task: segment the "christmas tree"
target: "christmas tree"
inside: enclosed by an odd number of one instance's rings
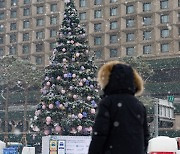
[[[99,99],[96,80],[96,67],[93,60],[93,56],[90,56],[87,43],[86,36],[84,28],[80,26],[80,22],[78,16],[73,0],[66,0],[65,5],[64,16],[58,36],[57,44],[53,51],[53,54],[49,65],[45,69],[45,77],[42,86],[41,93],[42,91],[41,101],[38,106],[36,111],[32,125],[33,130],[42,132],[46,135],[56,134],[69,135],[88,135],[91,133],[95,115],[96,104]]]

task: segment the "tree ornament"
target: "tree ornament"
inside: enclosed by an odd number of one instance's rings
[[[91,99],[91,97],[89,96],[87,96],[87,100],[90,101]]]
[[[64,74],[64,78],[67,78],[68,75],[66,74]]]
[[[85,69],[84,66],[81,66],[81,70],[84,70]]]
[[[46,109],[46,106],[44,105],[43,104],[42,109]]]
[[[77,95],[73,95],[73,98],[76,99],[77,99]]]
[[[73,88],[73,86],[70,86],[69,89],[72,90]]]
[[[82,126],[81,125],[77,127],[78,132],[82,131]]]
[[[45,78],[46,81],[50,79],[49,78],[47,75]]]
[[[44,133],[46,136],[49,135],[50,132],[47,128],[45,131],[44,129]]]
[[[87,117],[87,113],[85,112],[83,112],[83,117],[86,118]]]
[[[90,88],[94,88],[94,86],[92,85],[90,85]]]
[[[52,85],[51,84],[49,81],[45,84],[48,86]]]
[[[65,90],[63,88],[61,91],[62,94],[65,94]]]
[[[41,110],[36,110],[35,113],[36,117],[37,116],[41,114]]]
[[[74,40],[71,40],[71,43],[74,44]]]
[[[79,86],[83,86],[83,83],[81,82],[80,81]]]
[[[53,104],[49,104],[49,109],[53,109],[54,105]]]
[[[57,101],[55,102],[56,106],[58,106],[59,108],[60,103],[61,102]]]
[[[55,131],[59,133],[60,131],[61,133],[61,127],[59,125],[55,127]]]
[[[75,61],[75,58],[72,58],[72,61]]]
[[[72,74],[72,77],[75,78],[76,76],[76,74]]]
[[[33,126],[32,130],[33,128],[33,131],[37,132],[41,130],[36,126]]]
[[[93,114],[95,114],[95,109],[93,107],[91,110],[92,115]]]
[[[46,121],[51,122],[51,118],[52,117],[48,116],[46,117]]]
[[[50,121],[46,121],[46,123],[48,126],[51,122]]]
[[[76,57],[79,57],[80,55],[80,53],[76,53]]]
[[[84,118],[83,117],[83,116],[80,112],[78,115],[79,120],[80,119]]]
[[[86,78],[83,78],[83,82],[86,82]]]
[[[67,62],[66,58],[63,58],[63,62]]]
[[[67,49],[63,48],[62,51],[65,52],[66,50]]]
[[[58,75],[57,80],[60,80],[62,78],[59,76]]]

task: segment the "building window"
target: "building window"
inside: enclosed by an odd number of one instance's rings
[[[161,32],[161,36],[162,38],[166,38],[169,37],[169,29],[162,29]]]
[[[102,31],[102,26],[101,28],[102,24],[101,23],[98,23],[94,24],[94,30],[95,32],[99,32]]]
[[[43,14],[44,12],[44,7],[42,6],[38,6],[37,9],[37,14]]]
[[[169,15],[161,15],[160,18],[161,24],[168,23],[169,21]]]
[[[136,40],[135,39],[135,34],[133,33],[130,33],[126,34],[126,41],[128,42]]]
[[[110,58],[117,57],[118,51],[117,49],[110,49]]]
[[[4,56],[4,49],[2,48],[0,48],[0,56]]]
[[[16,6],[17,4],[17,0],[11,0],[11,6]]]
[[[9,47],[9,55],[16,55],[17,47],[16,46],[13,46]]]
[[[94,51],[95,55],[96,60],[97,59],[101,59],[102,57],[102,50],[96,50]]]
[[[0,12],[0,20],[4,20],[5,18],[5,13],[4,12]]]
[[[102,10],[95,10],[94,13],[94,18],[101,18],[102,16]]]
[[[17,28],[17,27],[16,23],[10,23],[10,30],[16,30]]]
[[[160,3],[160,8],[163,9],[168,9],[168,0],[161,0]]]
[[[25,28],[25,29],[30,27],[30,21],[28,20],[24,20],[23,23],[23,28]]]
[[[30,46],[26,44],[27,45],[23,45],[22,48],[22,54],[29,54],[30,50]]]
[[[56,42],[52,42],[48,45],[50,45],[50,50],[53,50],[56,46]]]
[[[133,19],[126,19],[126,27],[129,28],[136,26],[135,25],[135,20]]]
[[[36,39],[44,39],[44,32],[43,31],[40,31],[36,32]]]
[[[102,37],[98,36],[100,37],[94,37],[94,45],[101,45],[102,43]]]
[[[52,12],[56,12],[57,10],[57,4],[51,4],[50,7],[50,11]]]
[[[151,54],[152,50],[152,46],[150,45],[144,45],[143,48],[143,54]]]
[[[36,44],[36,52],[43,52],[44,47],[43,44],[44,43],[38,43],[40,44]]]
[[[147,2],[149,3],[143,3],[143,12],[146,12],[151,11],[152,4],[150,3],[152,2]]]
[[[113,30],[118,28],[118,22],[117,21],[113,21],[111,22],[110,23],[110,30]]]
[[[110,16],[116,16],[118,13],[118,8],[116,7],[114,8],[110,8]]]
[[[24,0],[24,4],[29,4],[30,2],[30,0]]]
[[[168,43],[164,43],[162,44],[161,45],[161,51],[162,53],[169,52],[169,44]]]
[[[134,56],[135,52],[135,48],[133,47],[127,47],[126,50],[126,55],[130,56]]]
[[[24,8],[23,13],[24,16],[29,16],[30,14],[30,8]]]
[[[10,34],[10,43],[14,43],[17,42],[17,35],[15,34]]]
[[[52,25],[56,25],[57,23],[57,17],[53,17],[55,16],[51,17],[50,18],[50,24]]]
[[[41,57],[35,57],[35,61],[37,65],[42,65],[43,63],[43,58]]]
[[[152,39],[152,31],[143,31],[143,40],[148,40]]]
[[[23,41],[29,41],[29,33],[24,33],[23,36]]]
[[[133,5],[128,5],[130,6],[126,6],[126,14],[131,14],[135,12],[134,7]]]
[[[143,25],[146,26],[153,24],[152,23],[152,18],[150,17],[143,17]]]
[[[43,26],[44,24],[44,19],[42,18],[38,18],[40,19],[36,19],[36,26]]]
[[[116,35],[110,35],[110,44],[113,44],[118,42],[118,36]]]
[[[102,4],[102,0],[94,0],[94,5],[101,5]]]
[[[86,20],[86,12],[83,12],[79,13],[79,16],[80,20]]]
[[[4,36],[0,36],[0,44],[3,44],[4,42]]]
[[[5,0],[0,0],[0,8],[4,8],[5,6]]]
[[[110,3],[114,3],[118,1],[116,0],[110,0]]]
[[[3,24],[0,24],[0,32],[4,32],[5,29]]]
[[[50,37],[56,37],[57,32],[56,29],[51,29],[50,32]]]
[[[10,13],[10,18],[16,18],[17,16],[17,10],[11,10]]]
[[[79,0],[79,7],[86,7],[86,0]]]

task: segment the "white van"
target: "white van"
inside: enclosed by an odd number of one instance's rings
[[[158,137],[150,139],[149,141],[148,148],[148,154],[180,154],[180,143],[179,145],[180,141],[179,143],[180,139],[179,141],[180,138],[172,138],[165,136],[158,136]]]

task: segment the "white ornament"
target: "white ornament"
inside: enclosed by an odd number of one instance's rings
[[[73,95],[73,98],[76,99],[77,99],[77,95]]]
[[[64,1],[66,4],[71,2],[69,1],[71,0],[64,0]]]
[[[63,62],[66,62],[67,61],[65,57],[63,60]]]
[[[91,114],[95,114],[95,109],[92,108],[91,110]]]
[[[76,74],[72,74],[72,77],[75,78],[76,76]]]
[[[86,82],[86,78],[83,78],[83,82]]]
[[[65,94],[65,90],[61,90],[61,93],[64,94]]]
[[[83,83],[81,82],[80,81],[79,86],[83,86]]]
[[[87,100],[90,101],[91,99],[91,97],[89,96],[87,96]]]
[[[78,53],[76,53],[76,57],[79,57],[81,55]]]

